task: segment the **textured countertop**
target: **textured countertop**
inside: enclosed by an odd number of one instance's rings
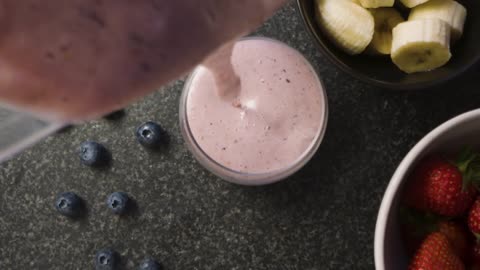
[[[478,80],[472,72],[439,88],[413,92],[388,91],[359,82],[330,64],[317,50],[305,30],[292,3],[262,27],[257,33],[279,39],[298,49],[307,56],[324,80],[329,98],[330,114],[328,129],[324,141],[315,157],[304,169],[286,181],[265,187],[249,188],[223,182],[200,167],[184,146],[178,125],[178,104],[183,82],[179,81],[127,108],[127,116],[118,121],[95,121],[53,136],[12,160],[0,165],[0,269],[93,269],[94,254],[99,248],[112,247],[121,254],[125,269],[133,269],[143,257],[154,256],[169,269],[293,269],[308,270],[331,269],[373,269],[373,237],[377,211],[384,191],[397,165],[412,146],[434,127],[454,116],[480,106]],[[134,136],[135,127],[147,120],[159,121],[169,132],[172,140],[169,148],[159,153],[149,153],[136,143]],[[111,150],[114,160],[111,168],[99,171],[80,166],[77,154],[78,145],[86,139],[93,139],[103,143]],[[71,221],[60,216],[54,210],[53,203],[56,193],[73,190],[87,200],[88,216],[80,221]],[[133,215],[123,218],[114,217],[107,210],[104,203],[108,194],[117,190],[129,192],[137,201],[138,211]]]

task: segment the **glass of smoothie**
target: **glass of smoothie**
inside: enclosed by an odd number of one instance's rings
[[[233,43],[231,57],[222,56],[228,59],[235,76],[219,76],[216,72],[205,65],[198,66],[187,79],[180,102],[180,122],[182,133],[189,149],[201,165],[224,180],[243,185],[261,185],[268,184],[284,179],[299,170],[313,157],[323,138],[327,124],[328,108],[327,99],[323,84],[314,69],[302,54],[282,42],[262,37],[249,37]],[[227,71],[228,66],[216,65]]]

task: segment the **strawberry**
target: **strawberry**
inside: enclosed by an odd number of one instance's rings
[[[473,183],[479,175],[474,172],[480,160],[479,156],[468,150],[462,153],[460,159],[455,163],[451,163],[447,159],[437,156],[429,157],[420,163],[413,173],[406,188],[406,204],[420,210],[426,210],[436,214],[451,217],[459,217],[466,213],[473,202],[477,193],[477,191]]]
[[[405,246],[409,254],[413,254],[418,248],[422,242],[430,233],[439,232],[446,236],[450,242],[452,248],[457,255],[462,259],[466,260],[468,257],[471,241],[467,226],[463,222],[450,220],[442,220],[440,216],[437,216],[427,212],[423,212],[408,208],[401,208],[401,225]]]
[[[403,235],[404,243],[407,250],[408,254],[413,255],[428,234],[438,231],[438,225],[440,217],[435,215],[428,212],[419,211],[415,209],[406,207],[401,207],[400,211],[401,231]]]
[[[468,225],[470,229],[470,231],[478,238],[476,239],[480,238],[480,197],[477,197],[477,198],[470,209],[468,217]]]
[[[471,255],[473,263],[479,267],[480,270],[480,243],[477,242],[473,248],[472,251]]]
[[[406,188],[405,204],[410,207],[418,210],[425,211],[429,211],[428,207],[425,194],[427,193],[425,189],[426,185],[425,183],[430,173],[434,168],[443,163],[443,159],[437,156],[430,156],[420,162],[414,170],[407,181]]]
[[[470,241],[468,231],[465,225],[461,223],[452,221],[442,221],[437,224],[438,231],[447,237],[450,243],[453,250],[463,261],[467,260],[468,255],[470,246]]]
[[[408,268],[410,270],[464,270],[465,268],[463,263],[453,250],[447,237],[441,233],[435,232],[428,235],[416,253]]]

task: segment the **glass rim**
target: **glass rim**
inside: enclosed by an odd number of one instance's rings
[[[280,181],[292,175],[302,168],[310,161],[317,151],[325,135],[328,121],[328,99],[324,84],[314,67],[302,53],[296,49],[281,41],[270,38],[253,36],[254,37],[245,37],[238,40],[238,42],[252,40],[264,40],[278,43],[293,50],[303,58],[312,71],[320,86],[318,90],[324,101],[323,120],[314,139],[307,149],[287,167],[264,172],[252,173],[238,171],[227,167],[218,162],[205,152],[194,137],[191,130],[188,120],[187,105],[192,81],[201,66],[199,65],[189,74],[185,82],[180,99],[179,116],[181,133],[186,143],[188,148],[198,162],[209,171],[226,181],[233,183],[244,185],[264,185]]]

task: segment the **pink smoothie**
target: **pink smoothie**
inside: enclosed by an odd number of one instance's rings
[[[282,43],[266,39],[246,39],[236,43],[233,50],[232,59],[234,70],[240,79],[240,87],[234,97],[228,99],[218,94],[226,91],[218,88],[212,72],[204,66],[197,68],[192,77],[186,105],[187,120],[193,137],[201,149],[212,159],[223,166],[235,171],[252,174],[263,173],[287,169],[298,161],[312,148],[322,132],[326,115],[326,102],[322,85],[312,67],[300,53]]]

